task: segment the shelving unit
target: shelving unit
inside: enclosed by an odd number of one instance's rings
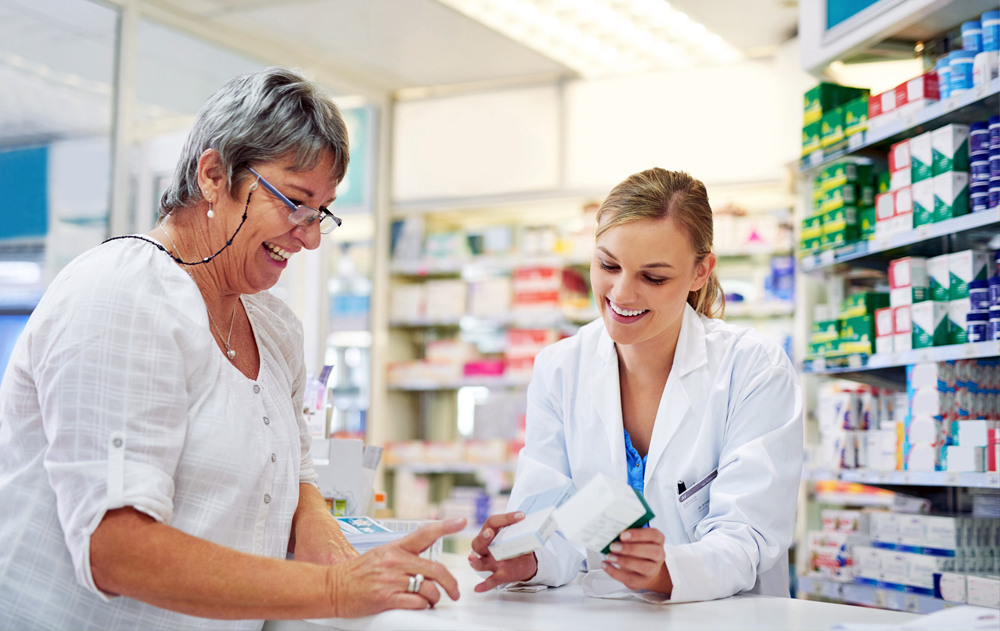
[[[808,340],[814,300],[822,295],[819,284],[842,276],[868,287],[875,277],[886,272],[890,261],[907,256],[931,257],[972,248],[996,248],[1000,227],[1000,209],[993,209],[882,236],[799,258],[798,290],[803,297],[796,305],[806,316],[796,319],[799,342]],[[892,114],[870,121],[868,131],[851,136],[846,149],[830,153],[816,152],[798,161],[801,219],[812,204],[811,180],[825,166],[849,157],[884,167],[890,145],[951,123],[968,123],[984,120],[1000,111],[1000,78],[958,96],[929,104],[921,109]],[[831,501],[841,493],[813,494],[816,483],[832,482],[859,483],[946,501],[948,510],[956,510],[963,489],[1000,489],[1000,474],[935,471],[894,471],[862,469],[805,469],[800,497],[798,542],[801,558],[808,554],[805,544],[806,529],[818,529],[819,501]],[[824,378],[846,379],[899,391],[906,387],[905,366],[924,361],[943,361],[1000,356],[1000,342],[986,342],[935,347],[888,354],[852,355],[832,366],[822,359],[801,362],[802,377],[807,405],[815,406],[817,383]],[[875,33],[885,35],[913,31],[915,24],[928,26],[914,40],[927,40],[968,20],[977,19],[983,8],[977,3],[958,0],[929,2],[908,0],[882,12],[875,24],[851,26],[859,31],[873,31],[867,45],[859,41],[843,46],[838,54],[856,56],[865,46],[879,43]],[[900,592],[897,586],[887,587],[847,583],[800,575],[798,579],[797,596],[926,614],[952,605],[922,594]],[[804,53],[805,64],[812,68],[815,50]],[[872,496],[869,501],[885,506],[885,499]],[[863,500],[851,500],[851,506],[866,505]],[[807,426],[807,436],[815,433],[814,426]]]

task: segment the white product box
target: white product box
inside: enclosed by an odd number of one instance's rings
[[[935,596],[949,602],[962,604],[966,603],[966,575],[961,573],[951,572],[940,572],[935,578]]]
[[[904,469],[910,471],[936,471],[940,458],[940,443],[925,443],[909,444],[904,457]]]
[[[909,369],[907,375],[907,389],[911,396],[917,389],[925,390],[937,390],[944,391],[955,387],[955,376],[954,365],[947,362],[918,362]]]
[[[826,434],[849,429],[854,429],[860,426],[859,412],[860,404],[858,394],[852,391],[838,392],[824,390],[819,393],[817,405],[817,415],[821,434]]]
[[[910,139],[909,146],[911,159],[910,163],[911,173],[911,179],[914,184],[932,177],[933,154],[931,132],[926,132]],[[922,77],[916,80],[922,84]]]
[[[911,305],[911,311],[913,327],[914,348],[925,348],[946,343],[948,331],[947,312],[947,303],[932,301],[925,301]]]
[[[642,526],[653,516],[645,502],[631,486],[602,474],[597,474],[556,510],[554,516],[559,529],[568,540],[595,552],[603,552],[625,530]]]
[[[514,558],[542,548],[550,536],[558,528],[553,515],[557,507],[552,506],[535,512],[527,514],[523,520],[501,529],[489,547],[491,555],[498,561]]]
[[[923,533],[920,537],[920,542],[913,544],[938,550],[957,551],[960,547],[961,518],[946,516],[925,516],[921,516],[923,528]]]
[[[954,564],[952,559],[948,558],[912,553],[908,553],[906,558],[907,564],[906,578],[903,584],[930,590],[934,589],[934,574],[951,568]]]
[[[954,160],[961,150],[968,151],[969,125],[949,124],[931,132],[931,138],[933,158],[933,174],[937,174],[954,171]]]
[[[511,284],[509,277],[502,277],[473,282],[469,284],[468,296],[469,302],[469,314],[478,317],[495,317],[510,310],[512,293]]]
[[[988,445],[988,431],[991,427],[996,425],[997,421],[978,420],[960,420],[953,423],[954,429],[952,433],[957,438],[957,444],[962,446],[977,447],[984,447]]]
[[[919,226],[928,224],[934,222],[935,215],[934,196],[934,178],[930,178],[912,183],[912,191],[914,226]]]
[[[914,415],[906,421],[905,432],[906,439],[909,444],[930,443],[941,443],[945,437],[945,432],[943,428],[943,421],[932,416],[922,415]]]
[[[875,310],[875,323],[876,337],[892,336],[895,333],[892,306]]]
[[[936,388],[926,387],[912,389],[909,393],[911,415],[915,417],[920,416],[936,417],[947,420],[951,420],[954,412],[954,392],[941,391]]]
[[[442,279],[425,281],[426,295],[426,305],[425,314],[428,319],[444,321],[456,320],[465,315],[467,303],[467,285],[463,280]]]
[[[895,332],[893,346],[896,353],[908,351],[912,349],[912,308],[910,304],[893,308],[894,330]]]
[[[868,461],[869,468],[882,471],[894,470],[896,457],[896,429],[881,429],[879,430],[869,430],[866,434],[865,439],[867,443]],[[884,421],[883,426],[888,425]]]
[[[926,300],[929,292],[929,287],[927,269],[927,259],[922,257],[906,257],[890,261],[888,273],[890,288],[890,305],[894,307],[907,305]]]
[[[950,300],[950,286],[949,255],[945,254],[940,256],[929,258],[927,265],[928,277],[931,295],[931,300],[940,301],[946,301]]]
[[[881,554],[879,549],[866,546],[856,546],[853,548],[854,576],[877,581],[882,580],[881,567]]]
[[[971,310],[971,304],[969,298],[962,298],[954,300],[948,301],[948,311],[949,343],[965,343],[967,340],[967,321],[966,316]]]
[[[870,517],[870,532],[872,540],[878,542],[886,544],[896,544],[900,543],[900,528],[899,519],[900,515],[885,511],[873,511]]]
[[[1000,608],[1000,576],[981,576],[969,574],[966,579],[967,585],[967,604],[972,605],[996,608]]]
[[[894,343],[895,335],[888,335],[884,336],[876,336],[875,353],[880,354],[892,354],[895,348]]]
[[[970,250],[966,250],[949,254],[950,296],[952,300],[969,297],[969,283],[975,280],[986,280],[997,273],[993,259],[989,252]]]
[[[907,578],[907,554],[903,552],[899,552],[890,550],[880,550],[880,568],[882,576],[882,580],[888,583],[900,585],[904,585]]]
[[[985,447],[952,445],[947,445],[942,448],[941,466],[945,470],[951,472],[985,472]]]
[[[969,205],[969,176],[967,172],[949,171],[933,176],[934,188],[935,220],[939,221],[967,214],[970,210]]]
[[[390,320],[409,322],[423,317],[425,312],[426,296],[423,284],[392,285],[390,296]]]
[[[894,197],[894,209],[893,232],[901,232],[913,229],[913,199],[912,188],[909,184],[896,188],[893,193]],[[910,171],[905,171],[908,179]]]
[[[894,191],[911,184],[911,162],[910,141],[909,139],[898,142],[890,147],[888,159],[890,174],[890,189]]]

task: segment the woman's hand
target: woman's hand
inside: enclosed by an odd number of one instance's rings
[[[664,536],[660,531],[654,528],[630,529],[622,533],[619,541],[611,544],[611,552],[601,566],[609,576],[621,582],[630,589],[655,591],[669,596],[672,592],[672,581],[665,563]]]
[[[293,516],[289,545],[289,552],[293,553],[296,561],[301,561],[323,565],[335,565],[359,556],[357,552],[343,534],[338,523],[329,510],[323,497],[314,485],[302,483],[300,487],[298,506]]]
[[[351,559],[328,570],[328,592],[337,617],[351,618],[375,614],[390,609],[424,609],[434,606],[440,599],[439,586],[443,588],[452,600],[460,598],[457,582],[443,565],[418,557],[440,537],[463,530],[466,522],[462,517],[426,525],[408,536],[394,542],[371,550],[363,555]],[[425,579],[416,593],[407,592],[411,577],[422,574]]]
[[[473,553],[469,556],[470,566],[477,571],[493,572],[491,576],[474,588],[477,593],[488,591],[499,585],[514,582],[530,580],[537,572],[537,558],[534,553],[523,555],[502,561],[496,561],[489,551],[489,545],[493,540],[499,529],[522,520],[525,515],[521,512],[492,515],[484,523],[480,533],[472,541]]]

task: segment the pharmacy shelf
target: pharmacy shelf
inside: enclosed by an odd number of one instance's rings
[[[1000,76],[987,84],[982,84],[961,95],[928,104],[921,109],[890,113],[875,119],[876,125],[869,124],[869,130],[849,136],[847,149],[826,153],[820,150],[803,157],[800,163],[800,172],[809,173],[847,156],[866,149],[887,149],[889,145],[914,135],[951,123],[968,123],[985,120],[1000,110],[1000,93]]]
[[[852,469],[834,470],[816,469],[804,470],[802,476],[804,480],[815,481],[840,481],[876,485],[921,486],[935,486],[977,488],[1000,488],[1000,472],[955,472],[933,471],[885,471],[865,469]]]
[[[935,223],[924,225],[914,229],[890,235],[880,235],[867,241],[862,241],[824,252],[805,256],[800,260],[801,270],[808,272],[820,271],[845,262],[870,263],[876,260],[884,263],[893,257],[904,256],[896,251],[902,248],[909,248],[905,255],[932,256],[943,253],[941,241],[945,236],[952,241],[949,246],[952,251],[967,249],[976,243],[983,243],[1000,230],[1000,207]]]
[[[799,576],[796,597],[801,598],[819,598],[841,603],[922,614],[928,614],[957,605],[937,598],[895,590],[851,583],[843,583],[821,578],[805,576]]]
[[[589,322],[599,317],[599,313],[595,307],[586,309],[551,309],[519,312],[515,311],[486,317],[468,315],[457,318],[436,319],[424,318],[390,320],[390,326],[401,328],[448,328],[479,329],[485,327],[495,327],[516,326],[524,328],[537,328],[554,327],[569,323],[580,324]]]
[[[553,255],[537,256],[483,256],[444,258],[424,258],[412,260],[393,259],[390,263],[390,273],[397,276],[420,277],[442,275],[458,275],[470,270],[510,271],[521,267],[544,266],[558,267],[575,266],[590,266],[591,258]]]
[[[500,470],[501,471],[512,472],[516,470],[517,462],[485,463],[466,462],[415,462],[386,465],[388,469],[396,471],[404,471],[416,474],[474,474]]]
[[[421,381],[416,381],[401,383],[389,383],[388,389],[398,391],[443,391],[456,390],[460,388],[478,386],[495,388],[502,387],[526,387],[531,379],[527,377],[514,378],[506,377],[487,377],[471,378],[464,379],[453,382]]]
[[[793,249],[790,242],[787,247],[776,247],[772,245],[748,246],[734,248],[716,249],[714,252],[718,258],[737,258],[761,256],[787,256],[793,254]]]
[[[898,381],[898,375],[903,367],[920,362],[935,362],[994,357],[1000,356],[1000,340],[918,349],[894,354],[854,355],[848,357],[848,367],[827,367],[824,357],[803,361],[803,372],[809,374],[835,375],[843,378],[854,379],[859,373],[868,372],[886,371],[889,379]]]
[[[786,301],[775,301],[773,302],[752,303],[736,302],[727,302],[725,308],[725,318],[769,318],[793,316],[795,308],[794,302]]]

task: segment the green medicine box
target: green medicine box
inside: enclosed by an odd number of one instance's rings
[[[872,181],[872,164],[859,164],[851,162],[838,162],[824,168],[820,174],[821,189],[825,191],[851,183],[859,185],[870,185]]]
[[[881,292],[862,292],[849,295],[842,303],[839,318],[846,319],[862,316],[874,316],[875,310],[889,306],[889,294]]]
[[[860,233],[860,239],[867,239],[875,234],[877,217],[875,206],[869,206],[858,209]]]
[[[840,338],[843,348],[843,342],[873,342],[875,339],[875,319],[874,315],[862,315],[853,317],[846,318],[841,321],[840,332]]]
[[[821,250],[822,248],[822,235],[807,239],[803,238],[800,242],[800,254],[811,254]]]
[[[887,171],[878,174],[876,178],[876,194],[883,194],[890,191],[891,187],[891,173]]]
[[[850,101],[843,106],[844,114],[845,135],[850,136],[865,131],[868,123],[868,95],[864,95]]]
[[[824,194],[821,209],[824,213],[832,211],[846,206],[865,207],[874,205],[874,188],[869,185],[860,185],[851,183],[828,189]]]
[[[836,150],[846,145],[846,136],[844,132],[844,116],[842,108],[838,107],[829,112],[824,112],[820,121],[820,137],[821,147],[825,150]]]
[[[822,216],[817,215],[804,219],[802,222],[801,240],[820,238],[822,235]]]
[[[813,321],[810,339],[810,343],[822,343],[840,339],[840,332],[841,320],[827,320],[823,321]]]
[[[831,110],[840,104],[841,92],[841,86],[831,83],[821,83],[809,90],[804,95],[803,124],[808,125],[819,122],[824,112]]]
[[[841,341],[838,339],[825,342],[810,343],[808,353],[809,356],[816,357],[823,357],[839,351]]]
[[[857,226],[855,225],[827,231],[824,225],[824,232],[821,239],[821,250],[827,250],[837,248],[857,241],[860,237],[860,232]]]
[[[858,228],[858,215],[857,208],[852,206],[845,206],[840,208],[826,212],[821,215],[823,229],[823,233],[841,230],[845,228]]]
[[[802,156],[806,156],[820,149],[821,149],[821,126],[818,120],[815,122],[804,126],[802,132]]]

